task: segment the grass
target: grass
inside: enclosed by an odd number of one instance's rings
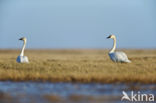
[[[0,80],[3,81],[11,80],[12,81],[38,81],[61,82],[88,82],[111,83],[156,83],[156,50],[121,50],[125,52],[126,52],[129,58],[129,59],[133,62],[129,64],[117,63],[113,63],[109,58],[107,54],[109,50],[27,50],[25,51],[25,55],[29,57],[30,64],[22,64],[16,63],[16,58],[18,55],[20,51],[18,50],[0,50]]]

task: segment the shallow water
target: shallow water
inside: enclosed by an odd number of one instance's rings
[[[0,82],[0,103],[47,103],[55,102],[56,103],[64,102],[69,103],[107,103],[111,102],[112,103],[119,103],[121,102],[122,92],[123,90],[127,92],[129,94],[132,90],[136,92],[136,94],[139,90],[142,93],[152,94],[156,95],[156,84],[145,85],[137,84],[128,84],[130,85],[122,84],[109,84],[89,83],[58,83],[38,82],[12,82],[8,81],[6,82]]]

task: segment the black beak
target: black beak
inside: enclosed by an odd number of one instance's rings
[[[21,38],[18,40],[23,40],[23,38]]]
[[[108,36],[107,39],[108,39],[112,36]]]

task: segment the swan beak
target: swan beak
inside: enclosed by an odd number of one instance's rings
[[[108,36],[107,39],[111,38],[111,36]]]

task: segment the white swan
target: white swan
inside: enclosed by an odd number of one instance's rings
[[[115,41],[114,42],[113,47],[109,53],[109,55],[110,59],[114,62],[128,63],[132,63],[131,62],[128,58],[126,54],[123,52],[115,52],[116,46],[116,39],[115,35],[111,35],[107,37],[108,39],[111,38]]]
[[[24,36],[23,38],[18,39],[21,40],[23,40],[24,44],[23,42],[23,47],[20,55],[18,56],[16,61],[19,63],[29,63],[28,57],[26,56],[24,56],[24,51],[26,44],[27,40]]]

